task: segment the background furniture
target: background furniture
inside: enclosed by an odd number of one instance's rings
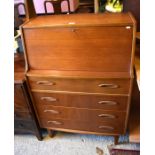
[[[117,143],[118,136],[126,133],[128,121],[133,77],[133,66],[135,39],[135,21],[131,14],[110,14],[76,14],[57,16],[42,16],[34,18],[21,27],[27,65],[27,70],[26,77],[29,84],[33,100],[33,104],[41,127],[53,131],[55,130],[79,133],[110,135],[114,135]],[[52,137],[52,132],[49,133]]]
[[[132,102],[130,114],[129,129],[129,141],[133,143],[140,143],[140,33],[137,33],[136,36],[137,40],[136,44],[135,57],[135,78],[133,87],[132,98]]]
[[[123,12],[131,12],[134,16],[137,22],[137,32],[140,32],[140,0],[123,0],[123,6],[124,4],[123,8]]]
[[[135,18],[137,22],[137,32],[141,31],[140,30],[140,0],[123,0],[123,12],[131,12]],[[99,13],[99,0],[94,0],[94,11],[95,13]]]
[[[16,30],[16,35],[14,37],[14,53],[21,53],[22,52],[23,54],[23,48],[21,38],[20,30]]]
[[[61,5],[63,1],[64,3],[64,0],[56,0],[58,1],[52,0],[45,0],[44,3],[44,7],[46,15],[48,13],[47,8],[47,4],[49,3],[53,6],[54,14],[61,14],[62,12],[62,10]],[[65,0],[67,3],[67,13],[70,13],[71,12],[70,7],[70,1],[69,0]]]
[[[94,12],[97,13],[99,12],[99,0],[94,0]]]
[[[89,13],[93,13],[94,11],[94,0],[79,0],[79,6],[77,11],[81,13],[87,13],[85,12]]]
[[[15,72],[14,83],[14,101],[15,99],[14,106],[14,112],[15,110],[14,117],[14,121],[15,133],[32,133],[36,135],[38,139],[38,140],[42,140],[42,137],[40,129],[33,109],[30,97],[28,93],[26,82],[24,76],[25,66],[23,54],[15,54],[15,59],[14,68]]]
[[[33,1],[36,12],[36,14],[45,14],[44,3],[45,0],[25,0],[26,1]],[[71,12],[75,12],[79,5],[79,0],[69,0],[70,4],[70,8]],[[67,1],[64,0],[64,3],[63,1],[61,5],[62,9],[62,12],[68,12],[68,8],[67,5],[68,7]],[[51,4],[47,4],[47,12],[50,13],[54,13],[53,6],[52,8]],[[25,15],[25,11],[24,11],[23,7],[19,7],[19,11],[20,15]],[[23,2],[21,3],[24,3],[24,0],[18,0],[14,0],[14,2],[15,4]]]
[[[23,3],[18,3],[14,5],[14,29],[17,30],[18,30],[20,25],[24,22],[24,19],[20,17],[19,9],[21,5],[25,11],[25,4]]]
[[[140,143],[140,91],[139,91],[136,79],[135,77],[133,84],[132,98],[130,114],[129,123],[129,142],[132,143]]]

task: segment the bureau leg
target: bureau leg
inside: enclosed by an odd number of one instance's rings
[[[49,129],[47,129],[48,133],[48,135],[52,138],[54,135],[54,131]]]
[[[118,144],[119,136],[114,136],[114,144],[117,145]]]
[[[43,137],[42,136],[41,131],[37,131],[39,132],[36,132],[36,136],[39,141],[42,141]]]

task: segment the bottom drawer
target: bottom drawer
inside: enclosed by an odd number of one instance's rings
[[[15,119],[14,124],[15,131],[20,130],[29,131],[33,132],[34,128],[33,123],[32,121],[18,120]]]
[[[59,130],[63,131],[64,128],[64,131],[74,130],[78,131],[77,130],[81,131],[90,132],[108,134],[124,134],[124,123],[120,123],[114,122],[116,123],[104,122],[101,123],[97,122],[86,122],[70,120],[53,119],[46,119],[42,118],[40,121],[40,126],[43,128],[49,128],[55,130]]]

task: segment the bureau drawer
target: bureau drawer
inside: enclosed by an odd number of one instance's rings
[[[19,84],[15,84],[14,87],[15,87],[14,90],[14,106],[15,110],[23,112],[28,112],[29,111],[28,108],[24,94],[22,86]]]
[[[21,112],[15,111],[14,115],[15,119],[22,119],[31,120],[31,116],[29,112]]]
[[[29,110],[28,107],[18,106],[15,102],[14,105],[14,109],[19,112],[27,112],[28,114]]]
[[[114,94],[128,94],[129,92],[130,83],[130,79],[80,79],[62,78],[49,78],[29,77],[29,82],[31,89],[36,90],[44,90],[61,91],[65,91],[80,92],[95,93]]]
[[[40,126],[43,128],[47,128],[55,130],[66,131],[72,130],[71,131],[73,132],[74,129],[77,133],[79,131],[77,130],[84,132],[86,131],[87,132],[109,134],[124,134],[124,124],[119,123],[103,122],[93,122],[77,121],[71,120],[53,119],[43,119],[43,117],[40,121]]]
[[[61,119],[72,120],[76,120],[91,121],[89,122],[93,121],[100,122],[104,121],[113,122],[124,122],[125,120],[126,113],[124,112],[111,111],[97,110],[84,109],[74,108],[59,107],[51,106],[38,106],[36,107],[38,112],[39,117],[53,119]]]
[[[102,95],[81,94],[63,93],[45,93],[33,92],[32,95],[37,105],[50,105],[57,106],[72,107],[81,108],[96,109],[113,110],[122,111],[126,111],[128,103],[128,96],[120,96]]]
[[[33,131],[34,130],[34,126],[32,121],[19,120],[15,119],[14,124],[15,131],[16,130],[20,130],[29,131]]]

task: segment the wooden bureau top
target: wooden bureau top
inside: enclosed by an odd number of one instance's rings
[[[112,25],[116,26],[127,25],[134,25],[132,24],[136,22],[130,13],[121,13],[111,14],[113,13],[92,14],[88,13],[90,14],[76,14],[64,15],[40,16],[34,18],[24,24],[23,27],[24,28],[50,27],[59,27],[66,26],[70,27],[79,26],[102,26],[108,26]]]
[[[63,72],[63,76],[68,76],[72,72],[76,72],[75,78],[79,75],[87,76],[86,71],[89,77],[95,76],[91,72],[95,73],[98,77],[117,77],[119,72],[122,77],[128,77],[128,75],[132,76],[133,61],[135,37],[136,23],[134,19],[130,13],[118,13],[114,14],[110,13],[105,13],[103,14],[77,14],[63,15],[43,16],[39,16],[34,18],[22,25],[21,29],[25,52],[27,70],[35,70],[43,71],[47,70],[54,71],[51,73],[57,75]]]

